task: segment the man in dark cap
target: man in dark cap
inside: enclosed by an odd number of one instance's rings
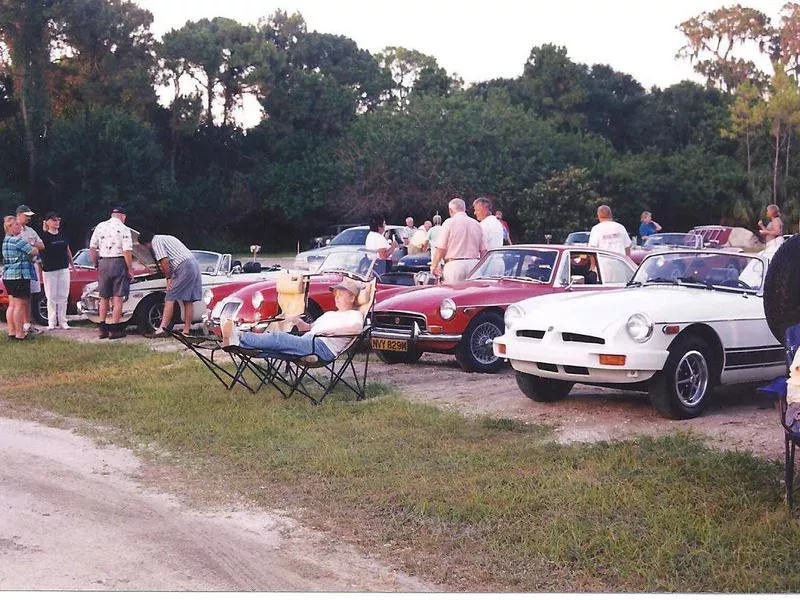
[[[100,298],[99,311],[99,338],[115,339],[125,337],[124,325],[120,324],[124,299],[129,293],[130,280],[133,276],[132,263],[132,237],[130,229],[124,225],[126,218],[124,207],[118,206],[112,210],[111,218],[98,224],[95,228],[90,241],[90,254],[93,262],[98,268],[98,290]],[[112,307],[111,319],[107,320],[110,299]]]
[[[21,226],[22,230],[19,237],[23,239],[26,243],[40,251],[44,249],[44,243],[36,231],[28,225],[32,216],[36,214],[26,204],[22,204],[17,207],[16,212],[17,220]],[[33,297],[41,292],[41,284],[42,278],[41,263],[38,255],[34,257],[34,277],[30,282],[30,295],[25,301],[25,322],[23,327],[25,332],[38,333],[39,331],[31,325],[31,297]]]

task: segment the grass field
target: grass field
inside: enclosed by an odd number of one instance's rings
[[[24,344],[1,342],[0,385],[7,405],[42,409],[111,427],[112,441],[136,448],[160,448],[213,495],[218,490],[240,494],[268,509],[282,509],[411,573],[457,591],[580,591],[787,592],[800,590],[800,523],[789,515],[782,501],[781,466],[743,453],[713,451],[691,437],[644,438],[624,443],[559,445],[552,441],[551,430],[504,419],[470,418],[404,400],[400,392],[372,383],[370,400],[358,404],[338,397],[319,406],[262,393],[225,392],[198,363],[175,353],[150,352],[145,344],[82,344],[43,338]]]

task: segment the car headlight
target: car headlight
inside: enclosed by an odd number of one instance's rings
[[[206,289],[203,294],[202,298],[203,304],[208,308],[213,301],[214,297],[214,295],[211,289]]]
[[[645,342],[651,338],[654,330],[654,325],[652,320],[647,315],[640,313],[636,313],[629,318],[626,325],[628,333],[633,340],[639,343]]]
[[[452,319],[455,315],[456,311],[456,306],[455,302],[451,299],[447,298],[448,299],[443,300],[440,306],[439,311],[441,316],[444,320],[448,320]]]
[[[504,320],[506,329],[512,328],[515,323],[520,319],[526,315],[525,311],[520,304],[512,304],[507,307],[504,317]]]
[[[251,302],[254,309],[258,310],[264,301],[264,297],[261,291],[256,291],[251,298]]]

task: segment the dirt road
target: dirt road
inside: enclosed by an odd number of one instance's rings
[[[110,446],[100,448],[90,441],[71,432],[24,421],[0,418],[0,590],[179,590],[338,591],[431,591],[437,589],[362,556],[350,547],[320,535],[281,515],[228,507],[209,512],[192,509],[173,496],[148,488],[141,479],[142,464],[130,451]]]

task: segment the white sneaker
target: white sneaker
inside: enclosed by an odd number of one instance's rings
[[[56,329],[56,327],[54,326],[49,326],[48,324],[47,329],[48,331],[52,331]]]
[[[71,326],[66,323],[64,323],[59,327],[63,330],[67,330],[71,329]]]

